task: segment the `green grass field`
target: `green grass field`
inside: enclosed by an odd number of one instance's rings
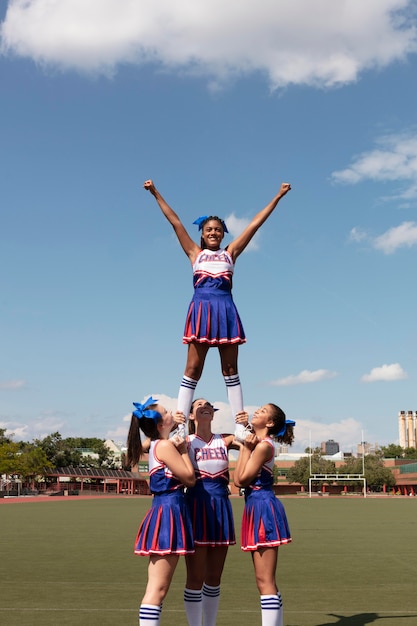
[[[139,604],[146,584],[147,559],[133,555],[132,548],[139,523],[151,499],[122,497],[117,499],[102,497],[90,500],[73,497],[63,501],[0,504],[0,624],[7,626],[55,626],[136,625]],[[391,498],[359,499],[341,498],[283,498],[293,535],[293,543],[280,549],[278,579],[285,606],[284,621],[286,626],[364,626],[371,623],[380,626],[417,626],[417,498]],[[260,625],[259,597],[255,586],[250,556],[235,546],[229,550],[223,579],[218,626]],[[181,626],[186,623],[183,607],[184,562],[181,558],[162,615],[161,624]],[[244,499],[232,498],[238,531]]]

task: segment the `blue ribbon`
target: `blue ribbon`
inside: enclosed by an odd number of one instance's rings
[[[204,215],[206,216],[201,216],[194,221],[193,224],[198,225],[199,229],[201,231],[204,223],[210,216]],[[225,233],[229,232],[224,221],[225,220],[219,219]]]
[[[284,436],[286,432],[287,428],[287,426],[295,426],[296,424],[297,423],[293,420],[286,420],[284,425],[282,429],[275,435],[277,437]]]
[[[155,410],[147,409],[150,405],[157,404],[158,400],[153,399],[152,396],[143,404],[132,402],[136,409],[137,410],[133,411],[133,415],[140,420],[140,419],[144,417],[152,419],[156,422],[158,420],[162,418],[161,414]]]

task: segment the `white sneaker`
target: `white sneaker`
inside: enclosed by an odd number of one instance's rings
[[[234,435],[236,440],[242,443],[244,443],[246,439],[249,434],[252,434],[253,430],[250,424],[244,427],[245,426],[238,424],[236,428]]]
[[[186,429],[185,424],[178,424],[177,428],[172,432],[172,435],[178,436],[183,439],[185,440],[186,438]]]

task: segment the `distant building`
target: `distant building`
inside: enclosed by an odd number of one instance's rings
[[[379,446],[378,443],[372,444],[368,442],[364,441],[359,444],[357,444],[357,458],[362,457],[368,455],[374,455],[379,450]]]
[[[400,445],[403,449],[410,447],[416,448],[417,432],[417,411],[400,411],[398,415],[399,427],[399,441]]]
[[[109,439],[104,441],[104,445],[112,454],[113,459],[113,463],[115,467],[121,469],[122,465],[123,454],[126,452],[126,448],[121,445],[116,444],[113,440]],[[91,459],[98,460],[100,455],[91,448],[75,448],[81,455],[82,459]]]
[[[116,467],[121,468],[122,466],[122,459],[123,455],[126,451],[126,448],[121,445],[117,444],[111,439],[107,439],[103,444],[113,453],[114,457],[114,463]]]
[[[93,449],[89,448],[75,448],[76,451],[80,453],[82,459],[83,458],[90,458],[95,460],[99,459],[99,455]]]
[[[276,456],[283,454],[288,454],[289,450],[289,449],[288,445],[282,444],[276,446]]]
[[[321,450],[322,454],[327,455],[334,455],[338,453],[339,453],[340,449],[339,443],[335,441],[332,439],[329,440],[321,443]]]

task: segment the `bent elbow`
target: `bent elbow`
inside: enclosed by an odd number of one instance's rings
[[[247,487],[251,484],[252,480],[252,479],[248,477],[249,478],[242,477],[238,482],[238,483],[239,484],[235,483],[237,487],[241,488],[245,488]]]
[[[194,487],[196,480],[194,473],[192,476],[187,477],[186,481],[185,479],[184,481],[184,485],[187,487]]]

